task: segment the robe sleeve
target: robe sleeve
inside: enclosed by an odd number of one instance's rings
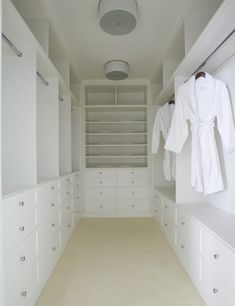
[[[225,84],[222,84],[222,87],[220,91],[220,97],[218,97],[217,118],[218,129],[223,143],[225,148],[227,152],[231,152],[235,150],[235,131],[234,124],[233,115],[230,98],[228,90]]]
[[[159,109],[158,109],[155,117],[153,129],[152,136],[152,153],[155,154],[158,152],[160,140],[161,125],[161,121]]]
[[[177,95],[175,107],[172,119],[172,121],[169,133],[166,141],[165,148],[167,150],[172,151],[178,153],[180,153],[186,140],[188,136],[188,127],[187,122],[184,115],[184,110],[183,106],[185,102],[185,98],[182,92],[182,88],[180,88]]]

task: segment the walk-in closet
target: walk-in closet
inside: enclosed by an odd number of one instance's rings
[[[0,306],[235,306],[235,301],[235,37],[235,0],[79,0],[1,0],[1,90],[0,243]]]

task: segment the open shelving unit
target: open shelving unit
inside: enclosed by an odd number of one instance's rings
[[[92,86],[90,85],[85,87],[85,108],[86,112],[85,125],[86,147],[86,165],[88,168],[97,167],[147,167],[148,163],[148,140],[147,117],[147,90],[146,86],[126,85],[108,86]]]

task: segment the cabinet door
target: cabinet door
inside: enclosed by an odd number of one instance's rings
[[[168,199],[164,197],[163,198],[163,203],[162,205],[164,214],[170,219],[171,219],[171,222],[174,223],[176,222],[176,207],[175,203]]]

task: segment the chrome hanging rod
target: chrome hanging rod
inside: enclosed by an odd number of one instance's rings
[[[191,77],[205,66],[216,54],[229,39],[234,35],[235,31],[235,29],[233,29],[227,36],[214,50],[198,67],[190,76],[186,81],[188,81],[190,78]]]
[[[37,71],[37,75],[45,86],[48,86],[49,84],[49,82],[43,77],[41,73]]]
[[[14,52],[18,57],[22,57],[23,53],[20,51],[19,50],[6,36],[6,35],[2,33],[2,39]]]

